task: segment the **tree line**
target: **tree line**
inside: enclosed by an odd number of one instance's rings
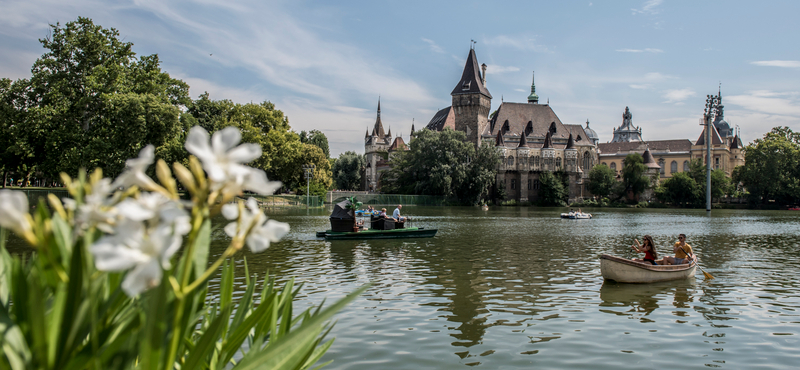
[[[33,176],[50,184],[55,183],[60,171],[75,176],[80,168],[101,168],[111,177],[118,175],[124,168],[126,159],[136,157],[141,149],[148,144],[156,146],[156,157],[169,162],[187,162],[188,154],[183,146],[189,128],[198,124],[211,133],[233,125],[242,132],[242,141],[260,144],[263,154],[252,165],[266,171],[270,179],[282,181],[285,189],[305,191],[302,164],[315,164],[313,188],[323,192],[333,185],[327,138],[317,130],[298,134],[292,131],[287,117],[270,102],[240,104],[227,100],[211,100],[206,92],[194,100],[189,97],[189,85],[161,70],[159,55],[137,56],[133,49],[133,43],[122,41],[117,30],[94,24],[91,19],[81,17],[64,25],[52,24],[49,36],[39,40],[46,52],[33,63],[30,78],[13,81],[7,78],[0,79],[0,169],[5,187],[10,176],[25,186]]]

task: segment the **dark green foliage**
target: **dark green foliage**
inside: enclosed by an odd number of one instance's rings
[[[649,187],[651,182],[650,177],[646,175],[647,166],[643,164],[643,159],[641,155],[637,153],[633,153],[627,155],[623,162],[622,175],[622,185],[623,183],[622,193],[616,193],[617,197],[620,198],[630,195],[635,199]]]
[[[659,200],[678,206],[688,207],[701,205],[704,199],[704,187],[702,187],[691,177],[689,173],[684,172],[674,173],[671,178],[665,180],[656,191],[656,195]]]
[[[337,189],[344,190],[360,190],[362,185],[362,174],[365,164],[365,160],[364,155],[359,154],[352,151],[348,151],[339,155],[339,158],[334,162],[332,169],[334,185]]]
[[[780,205],[792,205],[800,202],[800,133],[794,132],[787,127],[775,127],[761,139],[757,139],[752,143],[744,148],[746,161],[744,166],[736,172],[735,182],[741,182],[749,193],[749,201],[762,204],[772,201]]]
[[[615,171],[609,168],[608,166],[600,164],[595,166],[590,170],[589,177],[588,189],[593,195],[601,197],[606,197],[610,195],[613,186],[616,182],[616,176]]]
[[[499,162],[499,154],[494,147],[484,145],[476,150],[474,144],[465,141],[465,132],[446,129],[441,132],[422,130],[416,133],[414,139],[409,143],[410,150],[400,154],[392,159],[393,168],[384,178],[382,191],[388,193],[427,195],[440,195],[448,197],[461,204],[476,204],[488,197],[491,185],[495,182],[496,168]]]
[[[306,143],[314,145],[318,147],[322,150],[326,157],[326,158],[330,158],[330,153],[329,149],[328,140],[324,133],[318,130],[312,130],[309,132],[301,131],[299,135],[301,143]]]
[[[542,206],[565,206],[568,198],[568,188],[564,184],[562,177],[560,173],[555,174],[547,171],[541,173],[539,178],[540,186],[538,203]]]

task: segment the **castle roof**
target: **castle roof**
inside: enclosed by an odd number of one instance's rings
[[[480,93],[491,99],[492,97],[488,90],[483,83],[483,79],[481,78],[480,71],[474,49],[470,49],[466,63],[460,80],[450,95],[467,94]]]
[[[403,150],[407,150],[409,149],[402,138],[403,137],[396,137],[392,144],[391,145],[388,150],[390,151]]]
[[[445,108],[438,111],[433,117],[427,125],[426,128],[430,130],[437,131],[441,131],[445,128],[455,129],[455,117],[453,109],[450,106]]]
[[[692,145],[691,141],[687,139],[681,139],[677,140],[664,140],[641,142],[622,142],[600,143],[597,144],[598,150],[601,154],[611,154],[623,152],[638,152],[645,149],[649,149],[655,152],[689,152]]]
[[[715,125],[712,124],[711,127],[712,128],[711,135],[711,141],[713,145],[721,145],[723,142]],[[706,135],[705,126],[700,136],[696,142],[695,145],[705,145],[705,139]]]
[[[518,148],[523,147],[527,148],[528,146],[526,138],[526,134],[523,130],[519,143]]]
[[[730,148],[731,149],[738,149],[742,148],[742,145],[740,137],[737,135],[736,135],[731,143]]]
[[[552,139],[562,139],[566,141],[570,133],[570,129],[565,126],[554,112],[549,105],[539,104],[517,103],[505,102],[501,104],[486,131],[482,134],[494,136],[500,131],[521,132],[525,132],[529,138],[543,139],[546,133],[550,132],[552,127],[556,130],[551,134]],[[504,129],[507,123],[508,127]]]
[[[646,149],[643,155],[643,164],[647,166],[649,168],[659,168],[660,170],[660,167],[656,162],[649,149]]]
[[[549,131],[548,131],[545,137],[545,139],[542,148],[553,148],[551,132]]]
[[[496,146],[505,146],[505,145],[502,132],[498,131],[497,135],[496,136]]]
[[[379,100],[377,110],[377,116],[375,124],[373,129],[372,136],[377,136],[380,138],[382,138],[386,136],[381,120],[380,107],[380,98]]]
[[[568,140],[568,142],[565,149],[575,149],[574,138],[573,140],[573,135],[570,133]]]

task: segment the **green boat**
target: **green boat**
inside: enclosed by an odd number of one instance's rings
[[[354,197],[336,204],[330,217],[331,229],[315,233],[317,237],[333,240],[374,239],[417,238],[433,237],[437,233],[438,229],[429,229],[414,227],[406,227],[406,220],[410,221],[410,217],[401,222],[384,216],[378,216],[372,215],[366,220],[357,221],[354,203],[361,204]]]
[[[366,239],[384,239],[407,238],[422,238],[433,237],[437,233],[438,229],[431,229],[412,227],[404,228],[388,230],[366,229],[355,232],[351,231],[347,232],[337,232],[330,230],[319,232],[315,235],[318,237],[323,237],[327,240],[343,240]]]

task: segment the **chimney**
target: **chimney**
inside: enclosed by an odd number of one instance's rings
[[[484,87],[486,86],[486,72],[487,66],[484,62],[481,66],[482,72],[481,81]]]

